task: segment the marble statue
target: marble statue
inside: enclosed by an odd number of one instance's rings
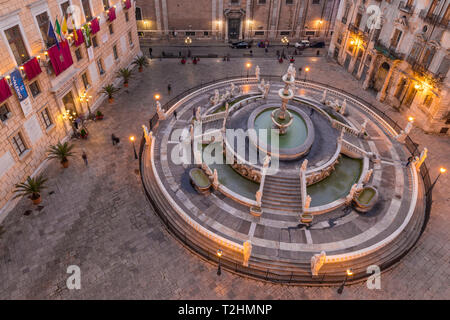
[[[260,79],[260,69],[258,65],[257,65],[255,69],[255,74],[258,82]]]
[[[219,185],[218,174],[217,169],[214,169],[213,174],[213,184],[212,182],[214,189],[218,190],[217,189]]]
[[[321,253],[319,254],[315,254],[315,255],[311,257],[311,272],[313,276],[317,276],[320,269],[322,267],[326,260],[326,255],[325,251],[321,251]]]
[[[422,151],[420,155],[420,157],[416,164],[417,171],[418,169],[419,171],[422,164],[425,160],[427,157],[428,149],[425,147]]]
[[[349,203],[352,201],[357,191],[358,186],[356,183],[352,185],[350,192],[347,196],[346,198],[346,202]]]
[[[322,98],[320,102],[323,104],[325,104],[327,96],[327,91],[326,88],[323,92],[323,94]]]
[[[304,209],[309,209],[310,207],[311,201],[312,199],[310,195],[307,195],[306,199],[305,200]]]
[[[156,101],[156,109],[158,116],[161,120],[165,120],[166,118],[166,113],[162,110],[161,103],[158,101]]]
[[[270,84],[268,81],[266,85],[265,83],[264,90],[264,99],[267,99],[270,88]]]
[[[289,68],[288,66],[287,74],[289,75],[291,80],[295,80],[296,74],[296,70],[293,63],[290,63]]]
[[[366,174],[365,178],[364,179],[364,183],[368,183],[370,179],[373,172],[373,169],[369,169]]]
[[[196,112],[196,119],[197,121],[201,121],[201,114],[200,107],[197,107]]]
[[[262,192],[259,190],[258,190],[255,195],[255,197],[256,201],[259,206],[261,205],[262,196]]]
[[[307,166],[308,162],[308,159],[305,159],[302,164],[301,167],[300,171],[301,169],[301,171],[306,173]]]
[[[345,113],[346,107],[347,104],[346,99],[344,99],[341,106],[340,111],[339,109],[340,114],[344,115],[343,114]]]

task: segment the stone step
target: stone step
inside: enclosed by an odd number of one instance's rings
[[[266,192],[266,190],[264,190],[263,195],[263,200],[266,199],[272,200],[283,199],[284,201],[293,202],[301,202],[301,198],[300,193],[292,194],[284,194],[279,192],[275,192],[269,193],[271,192]]]
[[[300,192],[300,186],[281,186],[270,184],[265,183],[264,186],[264,190],[268,190],[272,192],[276,192],[278,191],[290,194],[299,194]]]
[[[275,175],[266,175],[266,180],[273,181],[281,181],[296,182],[300,183],[300,179],[299,177],[287,176],[282,176],[277,174]]]

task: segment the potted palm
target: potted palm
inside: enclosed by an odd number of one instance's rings
[[[132,76],[132,71],[127,68],[122,68],[117,71],[117,75],[118,79],[120,76],[123,80],[124,87],[128,87],[128,82],[129,80]]]
[[[146,57],[143,54],[142,56],[138,56],[134,59],[133,64],[137,66],[138,66],[138,71],[141,72],[144,70],[142,69],[148,65],[148,61]]]
[[[113,103],[114,102],[114,98],[113,96],[115,92],[119,91],[120,90],[113,85],[114,84],[111,84],[104,86],[100,92],[106,94],[108,97],[108,101],[109,103]]]
[[[48,150],[49,155],[48,155],[47,159],[56,159],[60,160],[61,164],[62,164],[63,168],[68,168],[69,164],[68,158],[74,155],[72,151],[74,147],[74,145],[67,142],[62,143],[58,141],[58,144],[50,147]]]
[[[103,120],[104,116],[102,112],[98,110],[96,113],[96,120]]]
[[[48,179],[44,178],[43,175],[40,175],[32,179],[29,175],[26,181],[27,182],[16,184],[14,192],[16,193],[14,198],[18,198],[22,196],[28,196],[32,200],[33,204],[37,205],[41,203],[41,196],[40,194],[42,190],[46,188],[45,184]]]

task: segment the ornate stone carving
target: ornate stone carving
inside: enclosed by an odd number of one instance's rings
[[[313,276],[318,276],[318,273],[320,269],[324,264],[326,260],[326,255],[325,251],[321,251],[321,253],[319,254],[315,254],[315,255],[311,257],[311,272]]]

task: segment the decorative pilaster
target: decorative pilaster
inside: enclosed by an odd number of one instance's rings
[[[252,247],[251,241],[249,240],[248,240],[243,243],[244,252],[243,253],[243,266],[248,266],[249,259],[251,255]]]
[[[311,272],[313,276],[318,276],[318,273],[321,268],[324,264],[326,260],[326,255],[325,251],[321,251],[321,253],[319,254],[315,254],[315,255],[311,257]]]

